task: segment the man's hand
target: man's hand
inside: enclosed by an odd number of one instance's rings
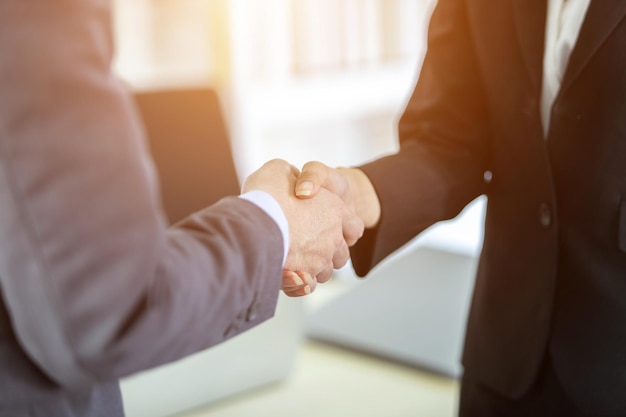
[[[339,196],[351,210],[357,214],[364,224],[365,228],[372,228],[379,222],[381,210],[379,199],[371,182],[364,172],[357,168],[331,168],[320,162],[314,162],[306,163],[297,179],[295,192],[296,196],[302,199],[312,198],[318,195],[321,189],[325,189]]]
[[[289,224],[290,247],[284,268],[283,281],[283,290],[287,295],[294,296],[306,295],[314,290],[317,282],[324,283],[330,278],[334,269],[343,266],[349,258],[349,246],[353,245],[361,236],[364,228],[363,223],[359,218],[337,195],[326,189],[321,189],[307,199],[298,199],[294,193],[296,179],[300,173],[296,168],[282,160],[271,160],[245,180],[242,191],[260,190],[271,194],[281,206]]]

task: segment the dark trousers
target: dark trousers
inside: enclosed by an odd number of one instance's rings
[[[514,400],[504,397],[474,379],[469,375],[464,375],[462,380],[459,409],[459,417],[588,417],[592,416],[579,410],[563,389],[549,360],[545,360],[537,380],[527,394],[520,399]]]

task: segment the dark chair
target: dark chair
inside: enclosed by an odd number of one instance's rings
[[[179,361],[137,374],[123,380],[122,385],[126,414],[137,417],[165,417],[184,412],[266,385],[284,380],[290,373],[302,340],[302,304],[282,300],[273,319],[256,328],[222,344]],[[228,134],[222,116],[217,95],[209,89],[189,90],[142,92],[136,94],[137,103],[145,124],[152,152],[160,177],[165,209],[170,220],[174,222],[187,215],[212,203],[225,195],[239,194],[239,185],[232,157]]]
[[[238,195],[240,188],[232,155],[229,136],[222,113],[218,96],[215,91],[209,88],[199,88],[140,92],[135,94],[135,99],[144,123],[149,141],[149,146],[159,174],[163,203],[169,221],[173,223],[194,212],[210,205],[226,195]]]

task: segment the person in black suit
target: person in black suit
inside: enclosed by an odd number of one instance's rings
[[[241,196],[229,196],[169,227],[163,211],[157,178],[131,94],[110,71],[113,51],[108,0],[0,0],[0,417],[120,417],[124,414],[117,379],[181,358],[229,339],[273,316],[281,286],[290,295],[304,295],[314,288],[300,277],[329,278],[333,268],[347,262],[349,245],[360,235],[361,221],[332,193],[304,204],[292,194],[297,171],[284,161],[271,161],[246,179]],[[283,281],[283,268],[289,272]]]
[[[296,191],[303,198],[315,195],[320,185],[337,193],[358,212],[368,228],[362,239],[351,250],[353,266],[362,277],[384,258],[436,221],[454,217],[476,196],[487,195],[484,239],[469,318],[463,357],[464,370],[460,404],[460,416],[626,416],[626,188],[626,2],[614,0],[439,0],[430,22],[427,53],[414,92],[399,123],[400,151],[357,168],[330,169],[317,161],[304,166]]]

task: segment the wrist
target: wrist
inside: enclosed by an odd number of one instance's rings
[[[348,179],[350,191],[355,212],[359,218],[363,221],[365,228],[373,228],[378,224],[381,214],[381,206],[375,188],[367,175],[361,170],[357,168],[339,168]]]
[[[279,201],[271,194],[262,190],[250,190],[239,195],[239,198],[246,200],[254,204],[266,213],[270,217],[271,217],[280,229],[283,239],[283,265],[285,264],[290,246],[290,227],[284,210]]]

